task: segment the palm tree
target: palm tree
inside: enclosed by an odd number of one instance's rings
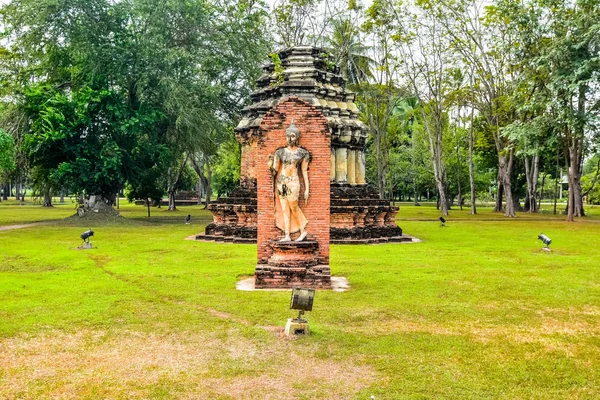
[[[369,48],[359,41],[358,30],[348,18],[343,19],[339,19],[333,22],[333,30],[331,38],[328,41],[330,53],[333,55],[335,63],[339,66],[342,74],[349,84],[356,84],[367,81],[373,77],[371,69],[375,61],[366,54]]]

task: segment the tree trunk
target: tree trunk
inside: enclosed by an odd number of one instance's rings
[[[502,173],[499,166],[498,170],[497,181],[497,191],[496,195],[494,212],[502,212],[503,210],[503,197],[504,187],[503,182]]]
[[[210,200],[209,188],[210,184],[212,171],[210,170],[210,166],[204,155],[202,155],[200,160],[197,160],[196,157],[191,157],[192,166],[199,177],[199,185],[198,200],[198,204],[202,204],[201,197],[206,195],[205,210]],[[205,176],[204,169],[205,164],[208,166],[209,176],[208,178]]]
[[[555,188],[553,196],[553,214],[556,215],[557,213],[557,206],[558,190],[559,180],[558,176],[555,180]]]
[[[548,174],[544,173],[542,178],[541,187],[541,192],[538,201],[538,213],[541,209],[541,203],[544,196],[544,191],[545,179],[547,175]]]
[[[582,160],[582,145],[581,140],[577,138],[573,138],[569,147],[569,154],[570,164],[568,170],[569,192],[567,217],[567,221],[573,222],[575,217],[580,217],[585,216],[583,205],[583,200],[581,184],[581,178],[582,170],[581,166]]]
[[[3,200],[8,200],[8,198],[10,190],[10,185],[9,183],[5,183],[4,185],[3,196],[2,195]]]
[[[418,197],[418,189],[416,183],[413,185],[414,191],[414,205],[416,206],[420,206]],[[396,197],[397,196],[394,196],[394,201]]]
[[[207,172],[206,187],[206,201],[204,209],[206,209],[211,201],[212,189],[212,169],[207,159],[205,163],[205,164]]]
[[[15,183],[15,200],[20,200],[20,183]]]
[[[463,206],[462,195],[461,185],[460,178],[459,178],[457,183],[458,185],[458,204],[460,208],[461,212],[463,210]]]
[[[426,124],[426,128],[428,136],[432,158],[436,187],[438,191],[438,200],[442,215],[447,216],[448,214],[448,198],[446,190],[444,165],[442,159],[442,129],[441,122],[436,122],[433,128],[430,123]],[[427,118],[427,115],[423,114],[424,118]]]
[[[476,205],[475,181],[474,168],[473,156],[474,148],[474,115],[475,107],[471,104],[470,124],[469,133],[469,177],[470,190],[471,208],[471,214],[473,215],[477,214]],[[474,98],[472,79],[472,72],[471,70],[470,80],[472,89],[471,94]]]
[[[499,161],[499,172],[501,171],[504,193],[506,199],[505,216],[508,217],[515,217],[515,206],[513,198],[511,177],[513,161],[513,149],[507,150],[508,154],[502,153],[498,155]]]
[[[513,193],[513,202],[515,211],[523,211],[523,208],[520,203],[518,196]]]
[[[89,217],[97,215],[105,217],[109,215],[120,216],[120,215],[113,207],[115,200],[116,193],[104,197],[100,195],[90,195],[86,196],[81,199],[82,203],[77,212],[80,217]]]
[[[53,207],[52,202],[52,195],[50,192],[46,192],[43,196],[43,206],[46,207]]]
[[[190,156],[186,155],[185,159],[177,170],[173,172],[173,168],[171,166],[168,170],[168,190],[167,188],[168,196],[168,211],[177,211],[175,200],[175,193],[177,185],[178,184],[183,170],[186,164],[189,157]]]
[[[201,178],[199,176],[197,186],[197,204],[200,205],[202,204],[202,198],[204,194],[204,186]]]
[[[151,203],[150,198],[148,198],[146,199],[147,209],[147,217],[150,217],[151,216],[150,211],[150,205]]]
[[[532,157],[525,157],[525,171],[527,183],[527,192],[525,208],[527,212],[532,213],[538,213],[537,198],[537,184],[539,176],[539,156],[537,154]]]
[[[168,211],[177,211],[176,203],[175,198],[175,191],[169,191],[168,196]]]
[[[376,155],[378,178],[378,182],[379,196],[381,200],[385,199],[386,179],[386,171],[385,158],[383,154],[382,143],[382,135],[378,133],[376,136]]]

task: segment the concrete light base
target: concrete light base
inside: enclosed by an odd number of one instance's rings
[[[287,321],[285,329],[285,334],[288,336],[293,336],[302,334],[309,335],[310,331],[308,321],[304,319],[295,319],[289,318]]]

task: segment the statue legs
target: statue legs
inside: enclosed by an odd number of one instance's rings
[[[282,242],[287,241],[291,241],[290,232],[290,226],[291,222],[290,218],[291,216],[289,203],[287,199],[283,197],[280,197],[280,202],[283,214],[284,226],[284,231],[285,235],[283,239],[279,240]]]
[[[303,216],[302,212],[299,207],[297,201],[296,201],[289,203],[291,214],[296,220],[299,220],[298,216],[302,215]],[[301,221],[297,221],[299,226],[300,236],[295,240],[299,242],[303,240],[306,238],[307,234],[304,227],[305,224],[300,222]]]
[[[307,237],[307,233],[305,229],[306,224],[304,215],[298,205],[298,201],[291,201],[288,199],[283,197],[279,197],[281,207],[283,215],[284,229],[284,237],[279,241],[283,242],[292,240],[290,234],[292,225],[294,225],[294,232],[300,231],[300,235],[295,241],[302,241]],[[292,219],[294,219],[294,224],[292,224]]]

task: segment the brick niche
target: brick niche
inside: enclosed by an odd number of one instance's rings
[[[330,235],[330,139],[330,132],[324,115],[310,104],[296,97],[292,96],[269,111],[260,124],[261,138],[258,142],[255,154],[255,160],[257,183],[257,244],[258,262],[255,273],[255,287],[259,288],[330,287],[329,251]],[[308,171],[310,190],[308,202],[303,199],[304,182],[299,171],[301,185],[299,206],[308,220],[306,228],[309,236],[302,242],[278,242],[284,235],[275,225],[274,196],[274,179],[268,166],[268,156],[274,154],[277,149],[286,146],[286,130],[291,124],[292,118],[300,133],[299,146],[309,151],[311,155]],[[292,239],[296,238],[299,234],[292,234]]]

